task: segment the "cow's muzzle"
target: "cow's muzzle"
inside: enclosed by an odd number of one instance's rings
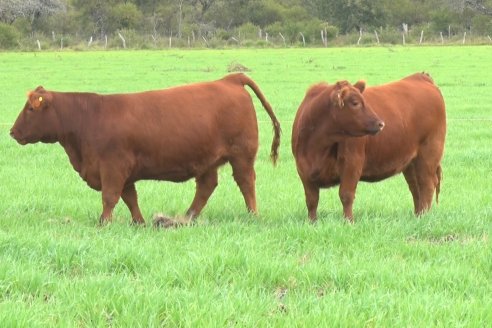
[[[12,130],[11,128],[10,132],[10,136],[14,139],[16,139],[15,133],[13,128]]]
[[[384,129],[385,123],[382,121],[381,120],[374,122],[375,123],[371,126],[373,127],[368,130],[369,134],[374,135],[378,133]]]
[[[19,144],[24,145],[28,142],[27,141],[21,138],[15,129],[12,128],[10,131],[10,136],[19,143]]]

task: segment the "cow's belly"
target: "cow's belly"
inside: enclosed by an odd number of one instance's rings
[[[183,182],[193,178],[201,176],[212,170],[216,170],[220,166],[224,164],[227,160],[222,154],[216,153],[212,153],[207,156],[203,156],[182,158],[164,159],[158,160],[149,158],[145,159],[138,164],[138,168],[135,173],[132,180],[159,180],[175,182]]]
[[[380,181],[400,173],[405,170],[416,155],[414,152],[411,152],[406,155],[393,158],[388,158],[384,160],[373,161],[367,162],[363,169],[361,178],[360,179],[361,181],[370,182],[375,182]]]

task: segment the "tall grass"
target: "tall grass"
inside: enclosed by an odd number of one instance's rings
[[[489,180],[492,156],[492,108],[490,47],[393,47],[369,48],[214,51],[147,51],[34,53],[0,53],[0,109],[0,321],[4,327],[87,326],[380,326],[488,326],[492,320],[492,252],[490,237],[492,219],[491,190]],[[246,66],[274,108],[284,130],[279,167],[273,169],[268,157],[272,134],[270,121],[255,99],[260,130],[260,148],[256,165],[259,217],[247,215],[244,202],[227,165],[219,172],[219,185],[195,226],[174,230],[155,230],[150,227],[130,227],[130,215],[122,202],[115,208],[114,223],[103,228],[96,225],[101,209],[100,195],[88,188],[71,167],[61,146],[40,144],[19,147],[7,133],[25,101],[25,93],[39,85],[58,91],[132,92],[220,78],[232,61]],[[303,192],[290,151],[291,122],[308,86],[314,82],[365,79],[370,86],[398,79],[417,71],[428,71],[442,90],[447,105],[448,131],[443,167],[444,175],[439,205],[419,219],[413,217],[411,195],[401,175],[376,184],[359,184],[354,211],[355,225],[345,223],[336,189],[322,191],[317,225],[308,224]],[[142,211],[148,222],[156,211],[172,215],[184,213],[194,194],[194,181],[181,184],[162,182],[138,182],[137,187]]]

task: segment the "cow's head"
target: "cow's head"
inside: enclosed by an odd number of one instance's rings
[[[27,102],[19,115],[10,131],[10,135],[19,143],[23,145],[29,143],[44,142],[49,143],[56,142],[57,121],[58,121],[54,110],[51,105],[52,99],[52,94],[44,89],[44,88],[40,86],[33,91],[27,93]]]
[[[331,118],[335,124],[337,134],[352,136],[374,135],[381,131],[384,127],[384,123],[376,114],[365,101],[363,94],[365,87],[365,81],[359,81],[353,85],[346,81],[339,81],[333,87],[330,97],[330,111]]]

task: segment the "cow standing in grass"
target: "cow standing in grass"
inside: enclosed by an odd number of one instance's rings
[[[65,150],[73,167],[90,187],[102,192],[103,211],[100,217],[101,223],[111,219],[113,209],[121,196],[130,211],[134,223],[145,223],[138,205],[135,182],[142,180],[162,180],[180,182],[196,178],[196,194],[186,214],[191,220],[199,214],[218,183],[217,168],[229,161],[234,177],[244,197],[247,208],[250,212],[257,213],[254,163],[258,147],[258,129],[256,115],[252,100],[244,85],[249,86],[259,99],[273,122],[274,136],[271,148],[271,159],[276,163],[280,138],[280,125],[267,101],[254,81],[243,74],[231,74],[217,81],[193,84],[161,90],[129,94],[100,95],[93,93],[72,93],[48,91],[41,87],[28,94],[28,100],[11,130],[10,135],[21,144],[41,142],[50,143],[59,142]]]
[[[370,182],[380,181],[399,173],[403,173],[413,197],[415,214],[419,215],[431,207],[434,190],[438,199],[442,174],[441,163],[444,146],[446,130],[446,117],[444,100],[439,90],[428,75],[419,73],[407,77],[399,81],[380,86],[366,88],[364,82],[360,81],[353,85],[345,81],[331,85],[323,83],[312,86],[308,91],[298,110],[293,126],[292,137],[292,149],[296,162],[298,173],[304,187],[309,219],[316,221],[320,188],[328,188],[339,184],[339,196],[343,206],[344,216],[350,221],[354,220],[352,208],[357,185],[360,180]]]

